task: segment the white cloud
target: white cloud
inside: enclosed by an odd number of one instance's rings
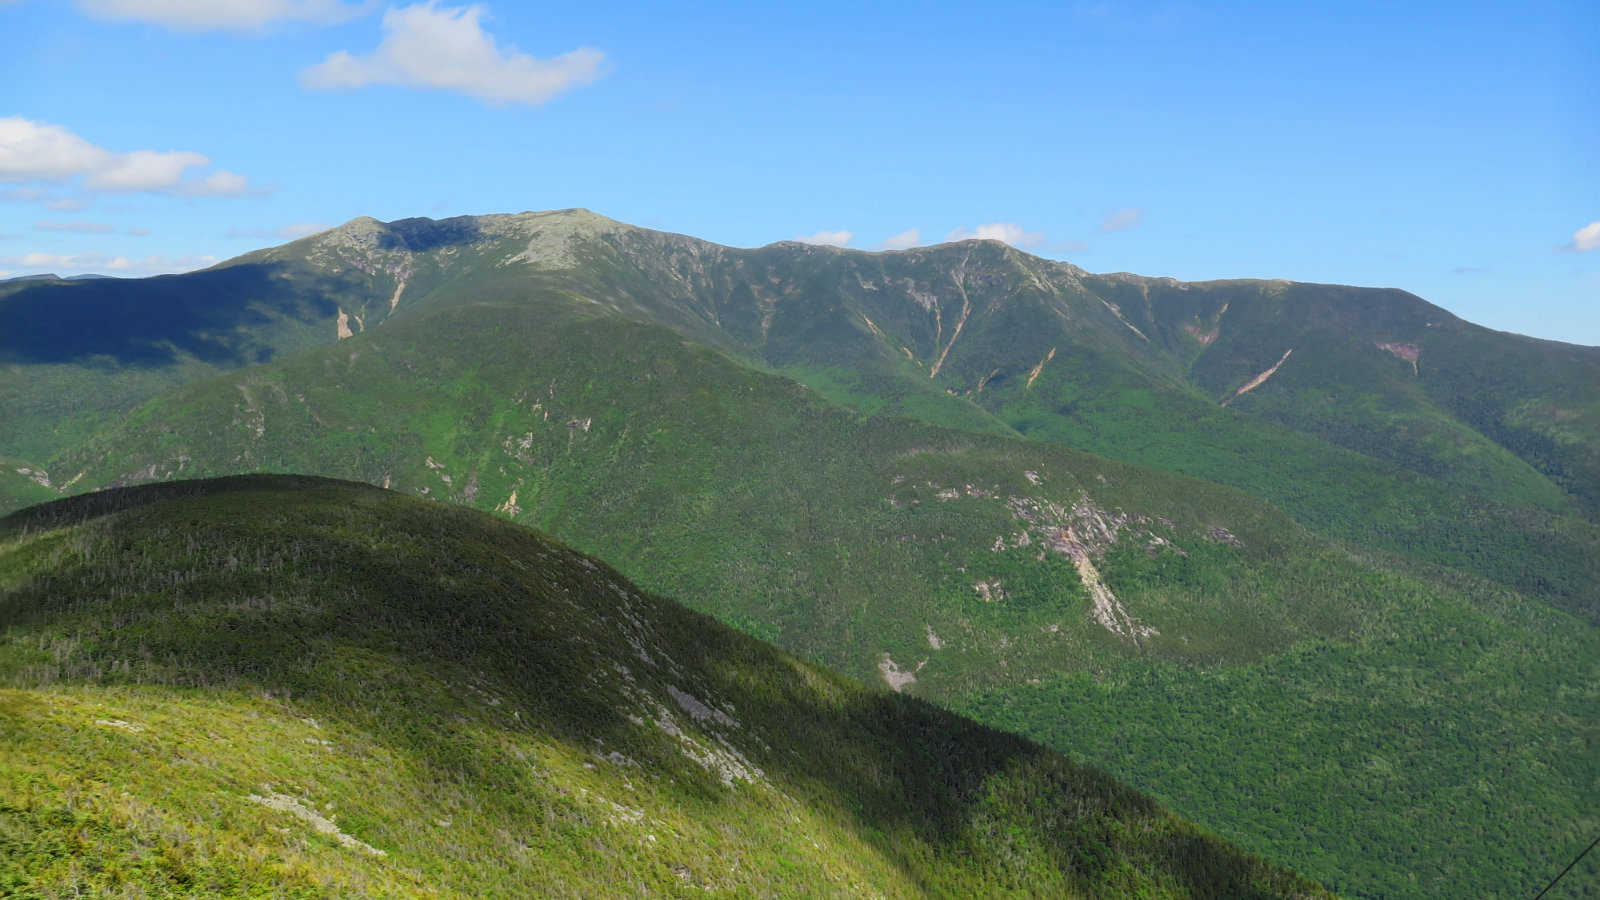
[[[76,221],[63,223],[47,220],[37,222],[33,227],[38,230],[66,232],[85,234],[90,233],[110,233],[115,230],[113,226],[107,223],[97,223]]]
[[[1579,229],[1573,234],[1572,241],[1560,249],[1575,252],[1586,252],[1600,249],[1600,220],[1589,224]]]
[[[879,249],[888,250],[901,250],[915,247],[921,245],[920,229],[912,228],[906,231],[887,238],[878,245]]]
[[[135,227],[127,230],[125,233],[130,236],[147,236],[151,234],[150,229],[142,227]]]
[[[99,273],[114,272],[131,275],[147,275],[183,272],[214,265],[218,260],[210,254],[198,254],[173,257],[163,254],[136,259],[92,251],[73,254],[32,253],[11,257],[0,257],[0,264],[29,269],[56,271],[60,273],[75,273],[88,272]]]
[[[1102,218],[1101,230],[1108,233],[1120,231],[1138,225],[1142,218],[1142,208],[1130,208],[1108,213]]]
[[[228,238],[250,238],[281,241],[298,239],[330,229],[335,226],[315,223],[294,223],[274,229],[230,229],[225,233]]]
[[[852,232],[843,230],[837,231],[828,231],[824,230],[809,236],[796,237],[795,240],[801,243],[816,245],[826,245],[840,247],[847,246],[854,236]]]
[[[35,181],[61,182],[86,172],[96,171],[114,164],[116,155],[85,140],[60,126],[44,124],[18,117],[0,118],[0,181],[16,183]]]
[[[385,35],[373,53],[358,58],[342,50],[300,73],[303,86],[320,90],[352,89],[378,84],[457,91],[494,105],[522,104],[539,106],[567,90],[591,84],[604,74],[601,69],[605,54],[586,46],[549,59],[536,59],[509,46],[502,48],[493,36],[482,30],[479,20],[487,10],[482,6],[436,8],[433,1],[386,11],[382,24]]]
[[[238,196],[256,191],[250,187],[248,177],[226,170],[218,170],[201,178],[183,182],[179,190],[174,192],[189,196]]]
[[[182,31],[257,30],[279,21],[304,21],[319,24],[332,24],[348,20],[366,12],[370,5],[354,6],[334,0],[78,0],[78,6],[92,16],[105,20],[140,21]]]
[[[210,161],[199,153],[174,151],[164,152],[141,150],[115,156],[109,163],[98,168],[86,176],[84,184],[86,188],[109,193],[135,193],[168,189],[181,182],[184,172],[190,168],[207,165]]]
[[[119,154],[93,144],[65,128],[18,117],[0,118],[0,182],[21,183],[63,183],[81,177],[84,189],[101,193],[158,193],[186,196],[235,196],[251,192],[247,177],[221,169],[204,175],[193,171],[210,166],[210,158],[196,152],[139,150]],[[83,208],[88,202],[77,198],[60,198],[36,187],[7,192],[4,198],[41,202],[53,209]]]
[[[998,240],[1015,247],[1032,247],[1044,242],[1045,235],[1042,231],[1026,232],[1017,223],[997,222],[980,225],[971,230],[956,229],[945,237],[946,242],[951,242],[976,239],[985,240]]]

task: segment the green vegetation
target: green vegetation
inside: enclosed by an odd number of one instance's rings
[[[48,501],[60,497],[59,492],[46,484],[48,475],[36,466],[22,461],[0,456],[0,508],[16,508]]]
[[[224,473],[231,466],[326,472],[494,511],[550,531],[585,551],[620,561],[626,576],[854,677],[882,683],[887,671],[915,674],[905,688],[1109,768],[1155,794],[1204,811],[1209,826],[1359,895],[1429,896],[1445,886],[1461,853],[1497,861],[1475,873],[1484,890],[1512,895],[1545,868],[1559,841],[1585,826],[1593,759],[1580,752],[1598,647],[1593,631],[1546,607],[1468,579],[1449,581],[1373,561],[1364,564],[1239,492],[1032,442],[937,429],[907,420],[859,417],[784,379],[752,371],[661,328],[585,318],[554,326],[541,310],[509,302],[438,308],[334,348],[188,387],[138,412],[87,455],[112,467],[87,477],[102,481],[167,460],[169,476]],[[1175,704],[1149,677],[1216,691],[1216,671],[1281,727],[1220,747],[1208,766],[1140,761],[1127,748],[1172,755],[1175,741],[1216,730],[1216,703]],[[1422,783],[1499,785],[1470,818],[1451,790],[1418,794],[1403,816],[1380,818],[1313,798],[1353,791],[1343,754],[1381,755]],[[1097,553],[1105,582],[1138,625],[1158,631],[1133,643],[1098,624],[1072,561],[1049,544],[1067,527],[1089,535],[1096,519],[1120,523]],[[1284,668],[1290,659],[1370,656],[1382,672],[1420,651],[1432,662],[1329,693],[1338,715],[1308,707]],[[1122,742],[1109,742],[1082,721],[1043,714],[1038,704],[1074,704],[1084,680],[1125,686],[1093,709]],[[1502,670],[1484,666],[1484,649],[1542,674],[1508,695]],[[1313,747],[1329,761],[1264,778],[1280,761]],[[1507,741],[1541,776],[1504,779]],[[1385,736],[1413,717],[1436,723],[1392,747]],[[1196,781],[1253,788],[1197,797]],[[1397,857],[1369,863],[1368,842],[1381,840]],[[486,334],[517,353],[485,354]],[[1335,721],[1337,734],[1319,730],[1312,745],[1303,730]],[[1417,823],[1457,822],[1447,833]]]
[[[1190,284],[1125,275],[1096,276],[985,241],[874,255],[787,244],[745,251],[624,226],[581,211],[384,224],[366,220],[220,267],[272,273],[255,302],[271,324],[237,326],[274,355],[270,364],[182,368],[187,358],[107,364],[103,355],[28,361],[0,334],[9,370],[41,379],[0,383],[0,411],[18,397],[41,398],[16,444],[74,490],[158,479],[276,470],[343,477],[498,513],[616,563],[630,579],[839,672],[931,699],[1106,768],[1247,847],[1361,897],[1524,896],[1597,822],[1593,708],[1600,600],[1600,351],[1487,332],[1401,292],[1255,281]],[[105,417],[69,427],[68,399],[100,390]],[[333,297],[338,314],[293,312],[314,297]]]
[[[1328,897],[1313,884],[1251,858],[1092,769],[910,698],[868,691],[625,583],[616,573],[536,534],[492,517],[325,479],[259,476],[136,488],[63,500],[0,521],[0,720],[0,887],[10,896],[696,896],[710,889],[746,896]]]
[[[1477,607],[1431,602],[1398,584],[1385,584],[1382,593],[1395,604],[1359,637],[1346,641],[1310,641],[1256,664],[1212,667],[1201,677],[1178,665],[1128,665],[1099,677],[1073,672],[968,698],[954,708],[984,711],[986,722],[1041,739],[1070,733],[1074,751],[1119,777],[1152,786],[1159,799],[1209,822],[1227,823],[1224,834],[1275,858],[1291,858],[1336,890],[1363,897],[1374,884],[1408,882],[1398,891],[1417,896],[1530,896],[1600,825],[1592,791],[1580,787],[1594,774],[1595,709],[1600,702],[1600,645],[1590,636],[1550,627],[1491,590]],[[1600,896],[1599,867],[1557,896]],[[1435,621],[1430,634],[1417,634],[1404,622],[1421,605]],[[1463,649],[1475,658],[1472,677],[1438,677],[1459,665]],[[1587,676],[1576,682],[1564,660],[1586,659]],[[1545,793],[1557,781],[1578,788],[1573,794]],[[1249,819],[1228,814],[1242,805],[1256,811]],[[1437,849],[1423,861],[1415,851],[1421,845]],[[1553,832],[1540,825],[1552,820],[1569,823]],[[1266,790],[1273,802],[1256,803]]]

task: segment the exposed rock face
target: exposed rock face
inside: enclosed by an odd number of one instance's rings
[[[1153,523],[1148,517],[1119,511],[1112,513],[1101,508],[1085,493],[1069,510],[1057,503],[1026,497],[1011,497],[1007,503],[1014,517],[1024,525],[1024,533],[1011,542],[1018,547],[1033,543],[1026,537],[1030,530],[1048,549],[1071,559],[1091,600],[1091,617],[1104,628],[1139,645],[1142,639],[1159,633],[1154,628],[1143,625],[1127,611],[1103,581],[1095,561],[1118,542],[1122,532],[1130,531],[1144,539],[1148,547],[1172,546],[1180,553],[1185,552],[1148,528]]]
[[[1223,401],[1222,405],[1226,406],[1239,397],[1257,388],[1275,374],[1289,358],[1293,351],[1292,348],[1285,352],[1281,358],[1273,366],[1241,385],[1230,397]]]

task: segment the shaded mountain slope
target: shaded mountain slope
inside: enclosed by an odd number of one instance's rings
[[[1250,858],[1089,768],[908,698],[868,691],[631,586],[608,568],[503,520],[360,486],[299,477],[250,477],[143,487],[58,501],[0,521],[0,691],[0,882],[11,896],[103,894],[339,896],[697,896],[709,889],[751,896],[1319,897],[1316,886]]]

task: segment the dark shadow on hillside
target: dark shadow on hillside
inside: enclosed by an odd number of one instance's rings
[[[386,224],[384,230],[378,237],[378,248],[386,250],[402,250],[418,253],[430,251],[445,246],[470,244],[479,240],[483,234],[481,224],[476,216],[462,216],[439,220],[422,217],[402,219]]]
[[[294,475],[240,475],[219,478],[150,483],[71,496],[19,510],[0,518],[0,541],[20,532],[64,527],[118,512],[159,502],[212,495],[260,491],[304,490],[318,488],[339,488],[383,493],[382,489],[368,484],[318,476]]]
[[[25,288],[0,299],[0,362],[20,364],[83,363],[98,359],[114,364],[146,367],[168,365],[187,355],[224,368],[262,363],[273,357],[273,348],[257,337],[261,329],[285,318],[308,324],[328,321],[337,314],[338,298],[361,289],[354,280],[327,277],[311,278],[301,271],[287,278],[289,266],[281,263],[258,263],[149,279],[113,279],[72,282],[47,282]]]

